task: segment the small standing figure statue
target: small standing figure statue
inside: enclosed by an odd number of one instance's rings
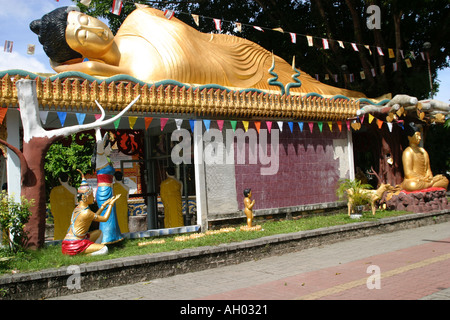
[[[103,255],[108,253],[108,249],[106,245],[102,244],[103,235],[101,230],[95,230],[89,233],[88,231],[91,225],[92,221],[101,222],[106,222],[109,218],[115,202],[121,195],[106,199],[95,214],[88,206],[94,203],[93,189],[90,187],[82,174],[82,182],[78,189],[78,193],[77,195],[79,202],[73,212],[70,225],[66,235],[62,243],[62,253],[68,255],[86,254],[95,255]],[[105,208],[107,210],[103,216],[100,215]]]
[[[253,207],[256,201],[251,199],[252,195],[251,189],[249,188],[245,189],[243,193],[245,198],[244,199],[244,212],[247,218],[247,225],[240,228],[243,231],[253,231],[260,230],[261,226],[259,225],[253,226]]]

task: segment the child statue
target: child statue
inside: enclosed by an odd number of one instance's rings
[[[101,230],[88,231],[92,221],[101,222],[106,222],[109,218],[115,202],[120,196],[120,195],[111,198],[102,203],[98,211],[95,213],[89,209],[89,205],[94,203],[93,189],[90,187],[82,174],[82,181],[77,194],[79,202],[73,212],[70,225],[66,235],[62,243],[62,253],[68,255],[86,254],[95,255],[100,255],[107,254],[108,250],[107,246],[101,243],[103,236]],[[103,216],[100,215],[105,208],[107,210]]]
[[[260,230],[261,226],[259,225],[253,226],[253,207],[256,201],[251,199],[252,195],[251,189],[249,188],[245,189],[243,193],[245,198],[244,199],[244,212],[247,218],[247,225],[240,228],[243,231],[253,231]]]

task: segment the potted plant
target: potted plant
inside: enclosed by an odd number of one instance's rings
[[[362,214],[362,212],[365,206],[370,203],[370,195],[365,191],[373,187],[369,184],[363,184],[360,180],[354,179],[342,179],[339,181],[339,185],[336,192],[339,199],[347,199],[348,215],[353,218],[354,217],[359,218]],[[356,216],[352,216],[352,212],[354,212]]]

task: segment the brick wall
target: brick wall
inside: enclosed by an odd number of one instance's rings
[[[347,129],[343,127],[341,133],[335,123],[331,132],[327,122],[323,124],[322,133],[315,122],[312,134],[306,122],[302,132],[296,122],[291,133],[288,124],[284,123],[283,129],[279,134],[279,165],[278,172],[273,175],[261,175],[260,168],[269,166],[261,164],[259,160],[256,164],[249,164],[248,153],[245,164],[239,164],[235,161],[235,175],[237,198],[239,209],[243,209],[243,190],[251,187],[253,196],[256,201],[254,209],[261,209],[276,208],[337,201],[335,192],[337,182],[343,175],[342,166],[348,164],[347,139]],[[272,130],[278,129],[277,123],[273,121]],[[262,121],[260,129],[267,129],[266,124]],[[271,134],[267,134],[267,141],[270,146]],[[336,152],[337,146],[341,146],[341,152]],[[249,130],[254,129],[254,125],[250,123]],[[246,153],[248,150],[248,141],[246,141]],[[236,144],[235,145],[235,160],[237,155]],[[238,124],[238,128],[243,128],[242,124]]]

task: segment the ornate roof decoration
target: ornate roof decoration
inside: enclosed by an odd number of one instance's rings
[[[360,108],[360,101],[351,99],[344,96],[324,97],[315,93],[304,95],[292,94],[288,95],[268,92],[256,89],[232,90],[228,88],[212,84],[195,87],[169,80],[148,84],[127,75],[119,75],[105,79],[100,79],[78,72],[66,72],[54,76],[46,77],[20,70],[7,70],[0,73],[0,103],[2,107],[17,104],[17,94],[14,82],[21,78],[27,78],[35,80],[38,100],[41,110],[97,112],[96,100],[101,104],[107,113],[116,113],[121,111],[128,103],[140,94],[140,98],[129,112],[137,114],[158,113],[199,117],[250,118],[267,118],[309,120],[343,120],[356,117],[357,112]],[[298,71],[294,69],[297,73],[293,75],[293,79],[297,82]]]

